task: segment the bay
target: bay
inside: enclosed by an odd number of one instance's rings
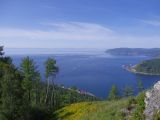
[[[107,96],[112,86],[112,85],[116,85],[118,87],[119,93],[119,94],[123,95],[123,91],[125,86],[128,86],[133,87],[135,96],[138,92],[137,80],[141,80],[143,84],[145,89],[147,89],[151,87],[156,81],[160,80],[160,76],[151,76],[134,74],[127,71],[122,68],[122,65],[136,64],[143,60],[150,59],[149,57],[141,56],[113,56],[106,54],[103,52],[94,53],[88,52],[90,53],[78,53],[80,54],[74,53],[69,54],[64,53],[58,54],[45,54],[39,55],[41,54],[28,55],[35,61],[41,74],[43,82],[45,80],[44,73],[45,69],[44,64],[45,60],[49,57],[55,58],[57,61],[57,66],[58,64],[60,70],[56,77],[55,82],[60,85],[63,85],[67,87],[76,86],[78,89],[90,92],[101,98],[105,99]],[[21,60],[27,55],[11,55],[13,59],[13,63],[18,67],[20,66]]]

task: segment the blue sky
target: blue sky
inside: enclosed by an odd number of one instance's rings
[[[143,47],[147,48],[158,47],[160,46],[160,1],[158,0],[0,0],[0,45],[3,45],[8,48],[104,48],[127,47]]]

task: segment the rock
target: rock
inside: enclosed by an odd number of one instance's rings
[[[151,90],[150,90],[146,92],[145,105],[145,109],[144,113],[146,118],[146,120],[153,120],[153,116],[155,111],[160,111],[160,81],[158,81]]]

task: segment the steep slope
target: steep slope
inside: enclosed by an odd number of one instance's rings
[[[146,104],[145,110],[144,113],[146,117],[146,120],[154,120],[152,119],[156,120],[160,120],[160,81],[156,83],[152,89],[146,92],[145,104]]]
[[[69,105],[71,106],[67,106],[61,109],[55,113],[57,117],[57,120],[110,120],[115,119],[113,120],[123,119],[124,117],[124,115],[122,113],[122,108],[124,108],[128,105],[127,104],[126,100],[119,100],[121,101],[104,102],[85,102]]]
[[[114,101],[108,101],[90,102],[84,102],[70,105],[63,108],[55,112],[56,120],[144,120],[144,116],[143,112],[144,108],[144,93],[142,93],[136,97],[131,97]]]
[[[56,118],[56,120],[160,120],[160,81],[156,83],[153,88],[145,92],[140,93],[138,96],[134,97],[124,98],[119,100],[111,101],[107,101],[89,102],[83,102],[70,105],[67,106],[55,112],[54,114]]]

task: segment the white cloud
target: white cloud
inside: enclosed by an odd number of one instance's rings
[[[160,45],[160,36],[136,36],[120,34],[108,28],[98,24],[89,23],[73,22],[56,22],[54,23],[43,23],[41,24],[43,27],[48,29],[49,30],[39,29],[29,30],[25,29],[9,28],[0,28],[0,44],[2,44],[6,46],[7,47],[28,48],[103,48],[124,47],[159,47]]]
[[[160,26],[160,20],[142,20],[143,23],[155,26]]]
[[[27,30],[11,28],[0,28],[0,37],[24,37],[32,39],[32,38],[37,39],[52,39],[61,40],[66,39],[83,40],[90,40],[105,39],[111,35],[114,32],[109,29],[97,24],[82,23],[78,22],[71,22],[69,23],[49,23],[45,24],[48,25],[52,27],[51,29],[47,31],[43,30]]]
[[[98,24],[89,23],[75,22],[69,22],[63,23],[65,22],[60,22],[58,23],[43,23],[41,24],[51,26],[53,27],[59,29],[57,30],[66,31],[70,31],[68,32],[72,31],[76,31],[83,32],[81,31],[86,32],[98,32],[103,31],[104,33],[104,31],[108,33],[112,33],[113,31],[110,29]]]

